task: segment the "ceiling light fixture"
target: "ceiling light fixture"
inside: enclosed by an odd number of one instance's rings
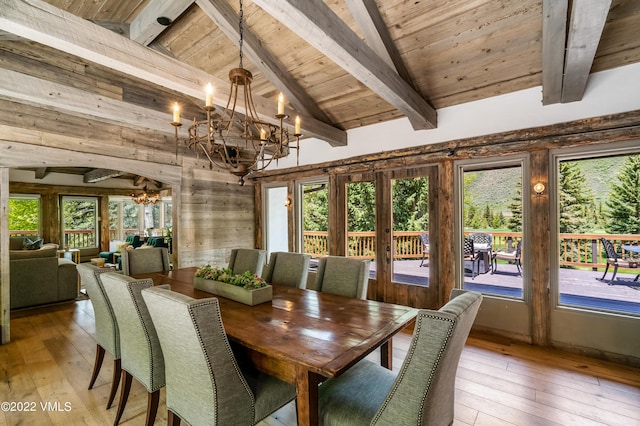
[[[158,191],[149,191],[145,185],[142,193],[138,194],[132,193],[130,195],[134,203],[144,205],[155,204],[162,199]]]
[[[284,111],[284,98],[281,92],[278,100],[276,117],[280,125],[272,124],[259,118],[254,105],[251,91],[252,73],[243,68],[243,4],[240,0],[239,29],[239,67],[230,70],[229,75],[231,87],[226,106],[219,116],[214,117],[215,108],[213,104],[213,87],[208,83],[205,93],[205,104],[206,120],[194,119],[188,128],[188,137],[183,141],[198,157],[201,153],[210,161],[210,169],[214,165],[227,168],[229,172],[239,177],[239,182],[242,186],[246,176],[256,171],[263,171],[275,160],[288,156],[291,149],[296,149],[299,157],[300,117],[296,116],[294,127],[295,146],[290,138],[289,130],[284,128],[283,121],[288,118]],[[175,126],[176,150],[179,142],[178,129],[181,125],[180,106],[175,102],[172,125]],[[244,109],[244,116],[236,112],[236,108],[242,105]]]

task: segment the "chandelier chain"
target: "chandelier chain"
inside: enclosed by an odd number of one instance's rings
[[[239,42],[239,68],[243,68],[243,2],[244,1],[240,0],[239,5],[240,3],[239,18],[239,37],[240,35]]]

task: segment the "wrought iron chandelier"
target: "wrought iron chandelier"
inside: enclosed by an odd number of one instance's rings
[[[230,91],[226,106],[220,116],[214,116],[215,108],[213,104],[213,89],[210,83],[206,88],[205,105],[203,109],[206,113],[206,119],[200,121],[195,118],[188,128],[188,135],[184,142],[188,148],[195,152],[197,159],[201,153],[209,160],[211,169],[214,165],[227,168],[229,172],[239,177],[239,182],[242,186],[246,176],[256,171],[263,171],[275,160],[288,156],[291,149],[296,149],[299,157],[300,117],[296,116],[293,135],[295,141],[289,136],[289,130],[284,127],[284,120],[289,117],[284,112],[284,98],[282,92],[279,97],[276,117],[280,125],[270,123],[259,118],[254,105],[251,91],[252,73],[243,68],[243,4],[240,0],[239,31],[239,67],[229,71]],[[179,105],[175,102],[172,123],[175,128],[176,150],[179,143],[178,128],[182,125]],[[242,105],[245,111],[243,116],[235,110]]]
[[[154,204],[161,200],[160,192],[154,191],[149,191],[145,185],[142,193],[138,194],[132,192],[130,195],[134,203],[143,205]]]

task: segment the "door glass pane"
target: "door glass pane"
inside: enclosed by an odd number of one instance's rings
[[[288,252],[288,221],[287,201],[288,193],[286,187],[276,187],[272,188],[267,188],[266,203],[267,203],[266,216],[267,214],[266,223],[267,227],[266,238],[267,257],[273,252]]]
[[[40,235],[40,196],[16,195],[11,194],[9,198],[8,209],[8,224],[10,236],[24,236],[35,237]]]
[[[97,247],[97,199],[88,197],[62,197],[62,213],[63,235],[64,246],[71,248],[93,248]]]
[[[522,253],[523,208],[522,199],[522,166],[504,168],[464,171],[463,196],[464,237],[461,245],[463,262],[464,288],[498,296],[517,298],[523,298]]]
[[[393,282],[428,286],[429,268],[429,252],[428,177],[418,177],[392,180],[393,214],[393,278]]]
[[[375,267],[376,251],[375,218],[375,186],[373,182],[357,182],[347,184],[347,256],[372,260],[370,267],[370,278],[375,278],[376,274]]]
[[[313,260],[319,257],[328,255],[328,185],[325,183],[305,183],[301,185],[302,195],[302,203],[301,207],[302,215],[302,252],[311,255]]]
[[[595,310],[640,314],[640,283],[638,278],[640,261],[640,155],[560,161],[558,165],[558,194],[559,266],[559,304]]]

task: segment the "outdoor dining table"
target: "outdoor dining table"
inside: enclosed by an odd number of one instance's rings
[[[626,250],[627,251],[635,253],[640,254],[640,246],[624,245],[622,245],[622,249]],[[640,273],[635,277],[634,281],[638,281],[638,280],[640,277]]]
[[[419,310],[409,307],[367,300],[362,300],[274,284],[272,301],[254,306],[245,305],[222,297],[218,297],[224,328],[230,340],[241,345],[241,358],[251,362],[259,369],[297,387],[297,416],[299,425],[314,425],[318,423],[318,386],[322,381],[339,376],[376,349],[380,347],[381,365],[392,369],[392,350],[391,337],[413,322]],[[197,268],[181,268],[170,271],[135,275],[136,278],[151,278],[155,285],[170,284],[172,290],[194,298],[217,297],[211,294],[194,288],[193,279]]]

